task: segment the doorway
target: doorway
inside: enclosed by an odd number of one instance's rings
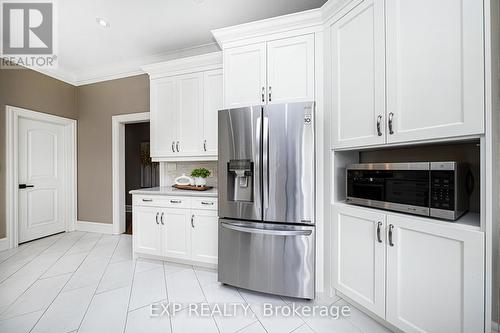
[[[113,208],[113,234],[121,234],[126,232],[127,203],[126,170],[126,125],[135,124],[149,123],[150,119],[150,112],[145,112],[143,113],[137,113],[122,115],[117,115],[112,117],[112,174],[113,198],[112,202]]]
[[[74,230],[76,218],[76,120],[69,119],[7,105],[6,110],[6,127],[7,132],[6,149],[7,198],[6,203],[7,237],[9,241],[9,247],[15,247],[19,244],[65,231]]]
[[[125,124],[125,173],[126,221],[125,234],[132,234],[132,196],[129,192],[136,189],[147,188],[159,186],[159,163],[153,162],[150,156],[150,122],[144,122],[142,123]]]

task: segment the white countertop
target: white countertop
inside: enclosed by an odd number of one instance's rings
[[[177,189],[170,186],[163,186],[159,187],[147,188],[143,189],[131,190],[129,193],[133,195],[156,195],[179,196],[185,196],[206,197],[218,197],[217,188],[213,188],[205,191],[185,190]]]

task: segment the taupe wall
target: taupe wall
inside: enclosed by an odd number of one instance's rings
[[[146,74],[132,77],[98,83],[77,87],[78,137],[78,220],[85,221],[107,223],[112,223],[112,116],[122,114],[149,112],[149,78]]]
[[[0,238],[5,237],[6,222],[5,219],[5,151],[5,106],[9,105],[47,113],[73,119],[77,119],[76,101],[76,88],[71,85],[31,70],[21,69],[0,69],[0,168]]]

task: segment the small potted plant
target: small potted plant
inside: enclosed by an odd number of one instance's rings
[[[197,168],[193,170],[192,169],[191,175],[194,179],[195,185],[196,186],[202,187],[206,185],[206,178],[210,176],[210,172],[208,169],[204,168]]]

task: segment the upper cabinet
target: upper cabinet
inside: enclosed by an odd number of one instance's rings
[[[222,65],[221,53],[215,53],[195,57],[180,59],[168,62],[143,67],[150,74],[151,156],[155,161],[186,161],[217,160],[217,111],[223,108]]]
[[[386,2],[387,58],[387,114],[392,120],[392,132],[388,136],[388,142],[397,142],[483,133],[484,129],[484,66],[483,43],[483,2],[476,0],[442,0],[438,1],[428,0],[391,0]]]
[[[384,10],[383,1],[367,0],[330,25],[331,58],[331,74],[332,82],[331,86],[333,142],[335,147],[340,148],[354,146],[360,146],[385,143],[386,136],[385,131],[385,43],[383,14]]]
[[[461,1],[447,0],[439,1],[425,0],[421,1],[405,0],[369,0],[358,3],[349,13],[340,13],[328,23],[329,46],[326,60],[331,69],[327,78],[333,113],[332,122],[332,144],[334,148],[344,148],[435,139],[484,134],[484,59],[483,36],[483,1],[467,0]]]
[[[224,99],[226,108],[234,108],[254,105],[306,101],[314,101],[314,33],[298,36],[234,47],[224,49]]]

